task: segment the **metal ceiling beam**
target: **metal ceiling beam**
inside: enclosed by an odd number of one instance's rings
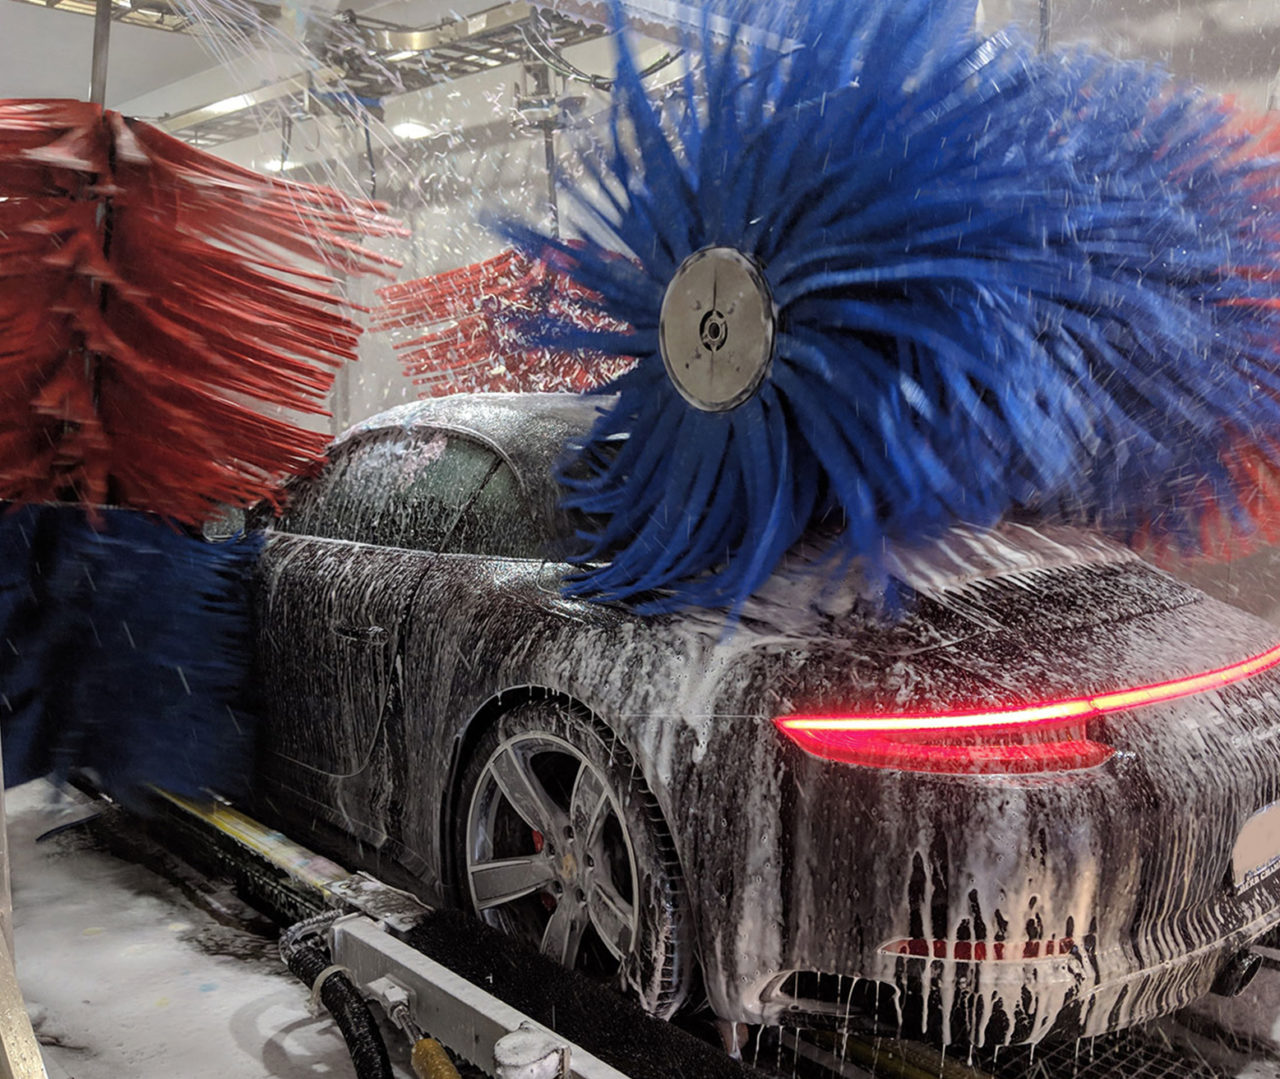
[[[521,31],[538,15],[541,5],[520,0],[424,29],[408,29],[355,16],[353,21],[336,23],[331,38],[312,45],[317,58],[328,65],[158,120],[159,127],[205,146],[221,144],[252,133],[260,126],[280,122],[286,112],[297,112],[307,95],[349,95],[353,92],[367,98],[383,98],[409,92],[471,74],[521,62],[530,57]],[[594,40],[605,32],[600,27],[588,27],[544,11],[540,17],[549,21],[562,45]],[[365,58],[353,67],[347,54],[352,43],[358,43]],[[67,4],[84,0],[62,0]]]
[[[528,21],[534,13],[533,5],[523,2],[516,2],[489,9],[472,16],[424,29],[396,29],[363,26],[359,28],[360,36],[371,49],[380,52],[428,52],[436,48],[485,36]]]
[[[237,113],[245,112],[284,99],[289,99],[313,89],[319,89],[340,74],[333,68],[323,68],[316,71],[301,74],[174,115],[158,121],[157,126],[173,135]]]
[[[198,33],[200,28],[193,25],[180,4],[174,0],[111,0],[112,17],[115,22],[171,32]],[[96,16],[96,0],[15,0],[15,2],[88,16]],[[280,5],[259,0],[251,0],[251,6],[262,20],[269,22],[280,18]]]

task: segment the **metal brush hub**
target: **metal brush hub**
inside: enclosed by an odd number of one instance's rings
[[[659,331],[661,352],[668,375],[684,399],[701,410],[717,412],[734,409],[753,396],[767,375],[773,356],[776,323],[772,294],[757,264],[735,248],[709,247],[690,255],[681,265],[666,290],[661,310]]]

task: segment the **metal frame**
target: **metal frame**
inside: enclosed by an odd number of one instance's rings
[[[47,1074],[17,979],[13,956],[12,910],[7,833],[3,790],[0,788],[0,1079],[47,1079]]]
[[[564,1039],[450,970],[388,934],[365,915],[350,915],[337,920],[328,933],[333,962],[346,967],[353,982],[365,987],[388,977],[409,996],[406,1002],[416,1025],[490,1076],[497,1073],[493,1047],[507,1035],[520,1029],[542,1032],[550,1041],[564,1045]],[[577,1046],[568,1046],[568,1075],[575,1079],[627,1079],[626,1075]]]
[[[199,27],[184,11],[181,3],[176,0],[131,0],[130,4],[118,0],[109,0],[112,22],[177,33],[195,33]],[[97,0],[16,0],[16,2],[88,16],[96,16]],[[245,1],[259,13],[263,21],[271,22],[280,18],[281,10],[280,5],[249,0]]]
[[[513,1],[466,18],[423,29],[410,29],[357,16],[354,23],[335,24],[330,40],[317,48],[322,67],[161,120],[158,127],[205,147],[220,145],[281,124],[288,118],[332,111],[331,98],[340,110],[345,102],[376,99],[410,92],[507,65],[528,63],[532,57],[521,31],[536,19],[553,32],[563,47],[598,39],[605,32],[538,9],[531,3]],[[377,64],[354,68],[344,46],[356,41],[377,58]]]
[[[412,28],[355,14],[333,19],[327,39],[315,46],[319,67],[158,120],[161,129],[204,147],[221,145],[283,123],[286,119],[354,107],[367,108],[366,101],[414,91],[487,70],[535,61],[523,32],[535,24],[562,48],[598,39],[607,33],[602,27],[579,22],[527,0],[514,0],[467,17],[447,20],[426,28]],[[107,30],[114,21],[193,35],[203,30],[185,14],[180,0],[92,0],[14,0],[96,17],[92,99],[101,103],[105,95]],[[259,20],[248,19],[238,29],[250,37],[281,16],[279,5],[254,1],[249,7]],[[376,64],[356,65],[351,45],[360,46],[354,52],[375,57]]]
[[[537,1032],[563,1050],[570,1063],[565,1079],[627,1079],[626,1075],[400,940],[395,934],[409,931],[429,910],[414,897],[362,873],[353,873],[224,804],[205,805],[162,791],[157,791],[177,812],[176,819],[193,825],[216,845],[225,840],[241,852],[241,870],[255,862],[295,884],[312,913],[335,909],[352,912],[337,916],[326,933],[334,965],[342,966],[361,992],[379,1002],[390,1017],[403,1007],[414,1025],[490,1075],[503,1075],[495,1056],[495,1046],[508,1035],[519,1030]]]
[[[0,935],[0,1079],[47,1079],[47,1074],[18,983],[9,944],[4,935]],[[7,880],[7,852],[5,862],[5,876]],[[6,905],[6,923],[10,913]]]

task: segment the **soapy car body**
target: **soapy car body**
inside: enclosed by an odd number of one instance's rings
[[[1169,1011],[1204,993],[1249,944],[1280,921],[1280,824],[1268,809],[1280,799],[1280,676],[1271,668],[1274,627],[1176,581],[1109,542],[1080,532],[1010,526],[983,536],[958,533],[894,563],[908,587],[895,618],[858,594],[857,574],[832,587],[801,554],[749,603],[728,635],[723,614],[698,611],[652,617],[559,594],[573,523],[558,508],[552,466],[564,443],[591,424],[594,402],[566,395],[465,395],[403,406],[361,424],[338,440],[322,475],[294,483],[285,515],[271,524],[256,586],[258,647],[267,716],[255,808],[267,818],[435,903],[459,903],[565,960],[620,979],[653,1011],[670,1015],[698,984],[720,1018],[760,1023],[844,1023],[878,1005],[898,1013],[908,1033],[985,1042],[1101,1033]],[[867,732],[779,727],[786,716],[870,725]]]

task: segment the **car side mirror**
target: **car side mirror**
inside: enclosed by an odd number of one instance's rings
[[[217,544],[229,542],[244,534],[246,527],[246,515],[243,508],[221,503],[203,523],[201,527],[202,538],[207,542]]]

